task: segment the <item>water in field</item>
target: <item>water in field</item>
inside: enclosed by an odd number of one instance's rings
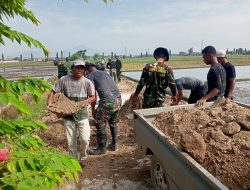
[[[236,84],[235,91],[234,89],[235,100],[250,105],[250,81],[237,81]],[[207,74],[208,70],[208,68],[194,68],[192,69],[178,69],[174,70],[175,79],[176,78],[184,77],[186,76],[195,77],[203,81],[206,81]],[[234,67],[236,68],[237,79],[249,79],[250,77],[250,66],[238,66]],[[123,72],[123,75],[131,78],[137,80],[139,80],[141,75],[141,71],[138,71],[134,72]]]
[[[206,81],[207,73],[209,69],[210,68],[190,68],[188,69],[174,69],[174,72],[175,78],[186,77],[186,76],[193,77],[197,78],[203,81]],[[235,69],[236,69],[237,79],[243,79],[250,78],[250,66],[236,66]],[[140,79],[141,71],[138,71],[134,72],[123,72],[123,75],[130,77],[134,79],[139,80]]]

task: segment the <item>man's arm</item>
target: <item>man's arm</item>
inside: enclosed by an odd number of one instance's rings
[[[177,94],[176,106],[177,104],[178,106],[178,104],[182,99],[183,95],[183,91],[181,90],[179,90]]]
[[[106,66],[109,70],[110,68],[110,62],[108,62]]]
[[[47,105],[50,106],[52,104],[53,98],[55,94],[56,93],[52,90],[48,96]]]
[[[217,95],[220,91],[218,88],[214,88],[213,90],[199,100],[197,102],[198,106],[201,106],[210,99]]]
[[[146,83],[147,79],[148,81],[149,73],[148,75],[149,68],[149,64],[147,64],[143,69],[141,76],[141,77],[137,86],[136,90],[134,94],[135,94],[137,97]]]
[[[228,96],[225,98],[229,98],[231,100],[235,86],[235,78],[230,78],[230,86]]]
[[[96,101],[97,97],[97,93],[95,91],[95,97],[94,95],[95,99],[92,103],[91,101],[91,105],[92,115],[94,113],[95,109]]]

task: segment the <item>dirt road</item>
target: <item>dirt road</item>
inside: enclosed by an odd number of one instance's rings
[[[111,151],[103,155],[95,156],[89,156],[85,163],[85,167],[83,168],[83,172],[79,177],[79,184],[76,185],[71,182],[60,188],[63,189],[99,190],[110,190],[114,189],[127,190],[148,190],[152,189],[150,177],[150,158],[144,156],[136,144],[133,135],[133,127],[131,119],[124,121],[124,117],[119,123],[119,149],[113,152]],[[66,137],[64,128],[62,124],[62,120],[59,120],[49,123],[49,129],[45,133],[41,134],[46,143],[52,146],[58,147],[61,151],[66,152]],[[128,99],[133,92],[136,84],[130,80],[124,79],[118,85],[121,91],[123,102]],[[91,135],[90,146],[96,146],[96,137],[95,128],[92,124],[91,129]],[[110,139],[109,129],[107,129],[108,134]]]

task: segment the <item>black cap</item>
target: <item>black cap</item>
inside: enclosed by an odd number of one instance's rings
[[[96,64],[92,63],[86,63],[85,65],[87,69],[90,67],[96,67]]]
[[[156,49],[155,50],[153,54],[154,58],[159,57],[165,57],[167,62],[169,59],[169,53],[167,49],[165,48],[160,47]]]

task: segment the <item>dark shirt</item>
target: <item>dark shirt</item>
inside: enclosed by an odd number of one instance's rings
[[[225,96],[224,95],[226,87],[226,72],[222,65],[219,63],[217,63],[212,66],[211,67],[208,72],[207,76],[208,90],[207,94],[209,93],[215,88],[219,89],[221,91],[212,99],[217,99],[219,97]]]
[[[121,70],[122,66],[122,62],[118,59],[116,61],[117,70]]]
[[[110,69],[116,69],[117,67],[116,62],[114,61],[109,61],[107,64],[107,68]]]
[[[230,78],[236,78],[236,73],[235,68],[232,64],[228,62],[229,63],[222,64],[222,65],[226,72],[226,86],[225,95],[223,96],[227,97],[229,92],[230,86]]]
[[[181,77],[183,78],[176,79],[176,86],[179,91],[183,90],[200,91],[205,90],[205,86],[202,81],[199,80],[199,79],[188,77]]]
[[[87,75],[87,78],[91,80],[94,83],[96,91],[98,92],[99,97],[101,101],[104,100],[108,100],[121,97],[121,96],[120,92],[116,84],[109,74],[106,73],[106,72],[98,70],[97,70]]]

